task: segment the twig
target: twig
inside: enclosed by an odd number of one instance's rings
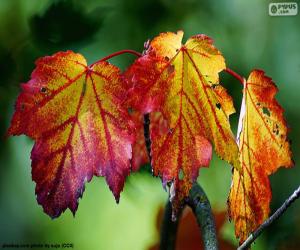
[[[173,221],[172,218],[172,205],[170,201],[168,199],[168,201],[165,208],[163,220],[161,228],[160,243],[160,250],[174,250],[176,245],[176,238],[178,226],[179,221],[182,209],[181,211],[180,209],[177,220]]]
[[[147,151],[150,163],[151,165],[151,147],[150,130],[150,114],[148,113],[144,115],[144,137]]]
[[[285,201],[277,211],[264,222],[258,227],[258,229],[253,232],[244,242],[239,248],[238,246],[238,250],[241,250],[246,249],[250,247],[251,243],[253,243],[256,238],[270,225],[281,216],[282,216],[287,209],[294,201],[300,197],[300,185],[286,201],[285,199]]]
[[[214,219],[209,201],[205,193],[198,183],[194,183],[194,184],[190,192],[189,200],[188,203],[189,205],[192,209],[196,217],[198,224],[201,229],[202,237],[204,245],[204,249],[207,250],[217,250],[218,246],[216,230]]]
[[[245,79],[237,73],[231,69],[230,68],[226,68],[225,71],[226,72],[228,73],[234,77],[239,81],[240,81],[240,82],[243,86],[244,84]]]
[[[122,51],[118,51],[107,56],[93,63],[89,66],[90,68],[94,65],[100,62],[102,62],[117,56],[123,54],[128,53],[136,56],[137,57],[141,57],[142,55],[142,54],[136,51],[132,50],[120,50]]]

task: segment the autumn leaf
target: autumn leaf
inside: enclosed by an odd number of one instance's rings
[[[59,53],[39,59],[28,83],[22,85],[22,91],[17,100],[13,117],[8,133],[12,135],[19,135],[24,134],[34,139],[35,143],[31,154],[32,164],[32,177],[36,184],[36,191],[38,203],[42,205],[46,213],[52,217],[57,217],[68,208],[75,214],[78,204],[78,199],[82,196],[85,182],[89,182],[93,175],[100,176],[105,176],[107,182],[117,201],[123,188],[125,179],[130,170],[131,146],[134,140],[133,125],[126,110],[121,107],[121,102],[126,90],[121,80],[120,73],[118,68],[106,62],[99,62],[88,68],[86,61],[82,55],[69,51]]]
[[[277,88],[270,78],[264,75],[264,72],[260,70],[253,70],[244,85],[243,96],[238,132],[238,139],[240,156],[239,157],[242,167],[239,171],[234,169],[231,189],[228,202],[230,217],[235,221],[235,233],[242,243],[248,236],[252,232],[268,217],[270,211],[271,189],[268,176],[276,171],[280,166],[291,167],[293,164],[287,138],[287,126],[283,116],[283,110],[274,97],[277,92]]]
[[[172,182],[176,198],[179,202],[188,195],[193,182],[197,179],[200,166],[208,166],[211,159],[213,144],[218,155],[239,169],[238,148],[230,128],[229,117],[234,111],[231,98],[219,83],[218,73],[225,68],[224,58],[218,50],[214,47],[210,38],[204,35],[192,36],[183,46],[181,43],[184,32],[180,31],[175,34],[170,32],[161,34],[153,39],[145,55],[136,60],[132,66],[125,72],[124,76],[130,82],[132,87],[129,91],[129,101],[132,106],[144,114],[156,111],[160,111],[168,124],[169,130],[164,133],[151,128],[152,152],[152,164],[155,175],[160,175],[164,184]]]

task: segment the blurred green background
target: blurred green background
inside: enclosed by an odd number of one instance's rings
[[[129,177],[121,196],[120,205],[116,204],[103,178],[94,178],[87,186],[75,217],[68,210],[57,219],[52,220],[45,214],[35,200],[34,184],[31,180],[30,153],[33,142],[25,137],[3,138],[14,109],[14,102],[19,92],[20,83],[28,81],[36,59],[41,56],[50,55],[58,51],[70,49],[83,54],[90,63],[118,50],[127,49],[143,50],[143,42],[161,32],[183,29],[185,33],[185,39],[194,34],[203,33],[213,38],[217,47],[222,51],[229,67],[247,77],[253,68],[265,69],[267,75],[272,77],[279,89],[277,98],[285,110],[285,116],[291,130],[290,135],[296,167],[290,170],[282,169],[271,177],[273,196],[271,207],[273,212],[300,183],[300,124],[300,107],[299,103],[300,87],[300,14],[293,17],[269,17],[268,12],[269,1],[255,0],[249,1],[237,0],[233,1],[167,0],[85,0],[54,1],[48,0],[0,0],[0,132],[1,136],[0,157],[0,244],[9,243],[73,243],[76,249],[110,249],[137,250],[146,249],[158,241],[158,233],[155,226],[158,209],[166,202],[167,194],[162,188],[160,180],[154,177],[145,169]],[[265,231],[252,249],[300,249],[300,201],[297,201],[282,218]],[[225,210],[231,175],[231,167],[214,156],[211,167],[200,171],[199,181],[207,193],[215,211]],[[224,85],[234,97],[235,106],[238,112],[241,99],[241,86],[235,79],[222,73],[221,78]],[[134,60],[133,55],[123,55],[109,61],[124,69]],[[237,245],[232,225],[228,222],[222,229],[223,237]],[[235,113],[231,119],[234,130],[239,116]]]

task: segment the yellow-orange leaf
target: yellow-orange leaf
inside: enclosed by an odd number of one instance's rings
[[[270,209],[271,191],[268,175],[274,173],[280,166],[291,167],[293,164],[287,138],[287,127],[283,115],[283,110],[274,97],[277,91],[277,88],[270,78],[264,75],[264,72],[259,70],[253,70],[244,86],[243,97],[238,132],[238,138],[241,167],[240,171],[234,168],[231,189],[228,202],[230,217],[235,221],[235,233],[242,243],[248,236],[253,231],[268,217]]]
[[[22,92],[17,99],[15,112],[8,133],[14,135],[26,134],[36,141],[31,155],[32,163],[32,177],[36,184],[36,191],[38,203],[42,205],[46,213],[52,217],[56,217],[69,207],[74,214],[78,205],[78,198],[82,196],[85,182],[90,181],[93,175],[104,176],[117,201],[123,188],[125,179],[130,170],[131,146],[134,140],[133,133],[133,125],[127,112],[120,104],[126,91],[118,68],[106,62],[99,62],[88,68],[85,58],[81,55],[68,51],[39,59],[28,83],[22,85]]]
[[[162,33],[151,42],[148,50],[145,55],[135,61],[124,75],[132,85],[130,92],[130,102],[133,107],[144,113],[160,111],[168,123],[169,130],[163,133],[151,128],[152,152],[152,164],[155,175],[161,175],[164,184],[173,182],[178,202],[188,195],[193,182],[196,180],[200,166],[208,166],[211,158],[213,144],[218,155],[239,169],[238,148],[230,128],[229,115],[234,112],[231,98],[219,84],[219,72],[225,68],[224,58],[218,50],[214,47],[210,38],[204,35],[199,35],[189,38],[185,45],[182,44],[183,31],[176,33]]]

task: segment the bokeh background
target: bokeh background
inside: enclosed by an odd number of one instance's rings
[[[34,191],[35,185],[31,180],[30,153],[33,142],[24,136],[9,138],[4,137],[14,110],[14,102],[20,90],[20,83],[28,81],[36,59],[42,56],[69,49],[82,53],[90,63],[118,50],[127,49],[143,50],[143,42],[163,31],[176,31],[182,28],[185,32],[185,39],[194,34],[203,33],[211,36],[226,58],[228,66],[246,77],[253,68],[265,69],[267,75],[271,76],[279,88],[278,99],[285,110],[285,116],[291,129],[290,136],[294,158],[296,164],[293,169],[281,169],[271,177],[273,196],[271,207],[273,212],[300,183],[300,101],[300,14],[293,17],[269,17],[268,12],[269,1],[255,0],[250,1],[236,0],[232,1],[168,0],[60,0],[0,0],[0,187],[0,244],[9,243],[73,243],[75,249],[142,250],[156,244],[159,236],[156,225],[158,211],[166,202],[167,194],[162,188],[160,180],[152,177],[147,167],[129,177],[121,196],[120,205],[116,204],[103,178],[95,178],[88,184],[75,217],[68,210],[57,219],[51,220],[36,202]],[[283,217],[266,230],[255,244],[253,249],[300,249],[300,201],[297,201]],[[225,211],[231,176],[230,166],[214,156],[210,168],[201,170],[198,180],[206,192],[216,213]],[[235,79],[222,73],[221,80],[234,98],[235,108],[239,111],[242,87]],[[236,245],[232,224],[226,219],[220,230],[221,237],[231,244]],[[134,60],[133,55],[122,55],[109,61],[124,69]],[[238,115],[234,114],[231,119],[235,131]]]

